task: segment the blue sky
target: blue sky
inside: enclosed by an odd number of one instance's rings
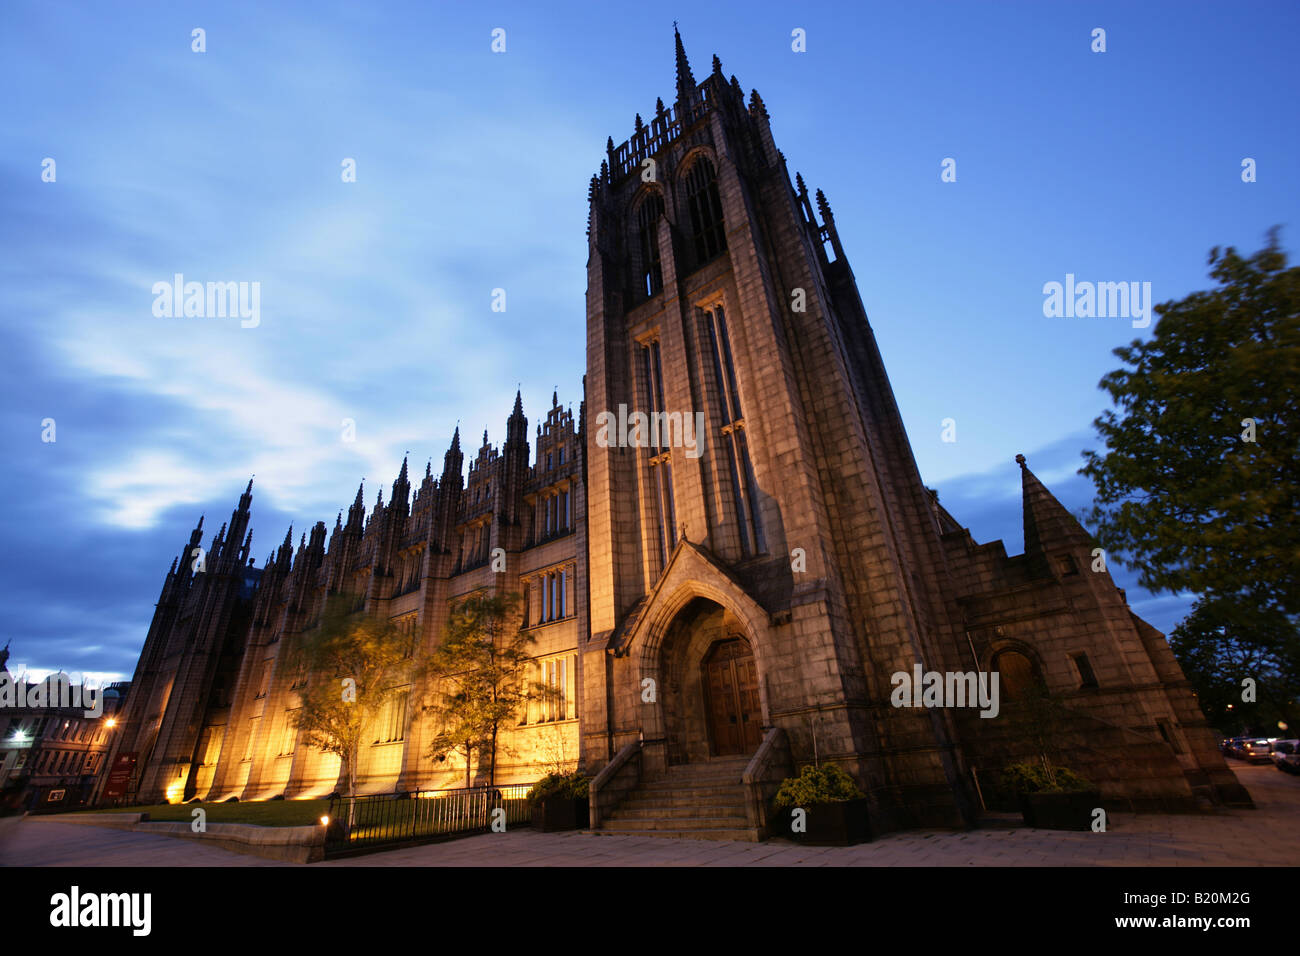
[[[925,480],[975,536],[1021,550],[1018,452],[1071,509],[1085,507],[1091,490],[1075,473],[1105,400],[1096,382],[1117,364],[1110,350],[1145,332],[1121,318],[1044,318],[1042,284],[1053,280],[1150,281],[1157,302],[1204,288],[1210,246],[1256,249],[1275,222],[1293,249],[1300,196],[1296,4],[919,3],[860,6],[755,2],[681,6],[374,3],[10,3],[0,6],[0,345],[6,360],[0,421],[6,506],[0,513],[0,598],[16,664],[102,675],[131,674],[164,574],[201,512],[210,536],[255,473],[254,550],[259,566],[293,522],[296,534],[346,506],[364,475],[369,506],[410,450],[413,469],[440,458],[458,421],[473,448],[485,427],[497,444],[518,385],[533,428],[554,390],[576,409],[585,364],[586,189],[611,134],[617,144],[673,90],[672,17],[677,17],[698,79],[715,52],[746,89],[759,88],[789,166],[828,194]],[[155,318],[151,286],[179,272],[194,281],[259,281],[262,320]],[[1165,631],[1186,612],[1187,598],[1147,595],[1121,570],[1133,607]],[[1258,182],[1241,182],[1242,158],[1257,160]],[[957,182],[940,182],[940,162],[956,159]],[[506,289],[507,312],[491,312],[492,289]],[[356,442],[341,442],[341,419],[356,419]],[[957,442],[940,441],[941,421],[956,419]],[[1106,29],[1106,53],[1090,51],[1093,28]],[[192,28],[206,30],[206,53],[191,52]],[[357,183],[341,182],[343,159],[356,159]],[[491,30],[506,30],[506,53],[491,52]],[[42,419],[56,419],[57,441],[41,442]],[[791,51],[793,29],[806,30],[807,52]],[[56,160],[56,182],[41,182],[44,158]]]

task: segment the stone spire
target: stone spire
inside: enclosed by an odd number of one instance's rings
[[[1016,460],[1022,470],[1022,484],[1025,555],[1038,558],[1049,551],[1065,548],[1093,548],[1093,539],[1077,520],[1028,468],[1024,455],[1017,455]]]
[[[676,81],[679,100],[684,101],[694,94],[696,87],[696,82],[693,76],[676,23],[674,23],[676,68]]]

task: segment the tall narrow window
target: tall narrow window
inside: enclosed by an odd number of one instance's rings
[[[1073,659],[1079,674],[1080,682],[1080,688],[1094,688],[1099,686],[1098,682],[1088,657],[1086,653],[1078,653]]]
[[[724,250],[726,246],[722,210],[714,167],[707,158],[701,157],[691,167],[686,177],[686,191],[695,255],[696,266],[707,262]]]
[[[757,488],[747,443],[744,417],[742,411],[723,306],[719,305],[706,313],[723,421],[722,434],[728,462],[735,510],[740,529],[741,545],[746,555],[762,554],[766,549],[759,509]]]
[[[640,293],[648,298],[656,295],[662,290],[663,282],[657,231],[658,220],[665,210],[662,195],[653,193],[640,204],[637,219],[639,253]]]
[[[652,450],[650,461],[650,489],[658,533],[657,540],[662,565],[666,566],[676,543],[675,508],[673,495],[671,449],[666,447],[658,447],[657,441],[663,436],[656,434],[656,445]],[[649,404],[649,416],[652,423],[657,420],[657,415],[664,410],[664,399],[659,342],[655,340],[642,347],[643,368]],[[652,426],[652,433],[658,430]]]
[[[296,718],[298,709],[290,709],[285,711],[285,718],[280,742],[279,755],[289,755],[294,753],[297,734]]]
[[[263,661],[261,665],[261,671],[259,677],[259,689],[255,698],[263,698],[267,696],[270,688],[271,679],[274,660],[268,658]]]
[[[256,740],[261,718],[260,715],[249,718],[248,727],[248,731],[243,758],[244,762],[252,759]]]

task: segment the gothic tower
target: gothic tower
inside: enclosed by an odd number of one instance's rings
[[[891,675],[900,671],[965,669],[944,601],[938,529],[827,201],[818,190],[815,211],[801,177],[792,182],[757,90],[746,103],[737,78],[725,79],[716,55],[710,76],[696,83],[679,34],[676,38],[676,99],[670,108],[659,102],[648,124],[637,115],[632,138],[609,152],[590,188],[587,372],[591,651],[586,665],[585,750],[597,765],[631,739],[644,739],[645,762],[653,768],[753,753],[771,730],[782,728],[797,759],[834,759],[859,778],[882,825],[959,824],[969,815],[968,792],[953,729],[944,712],[890,708]],[[672,435],[639,434],[637,411],[654,424],[682,424]],[[606,675],[600,693],[590,683],[598,670]]]

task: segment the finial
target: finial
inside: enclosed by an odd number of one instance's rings
[[[1015,460],[1019,466],[1023,469],[1027,469],[1026,458],[1023,454],[1018,454],[1015,456]]]
[[[676,75],[679,97],[683,98],[696,89],[696,83],[692,73],[676,23],[674,23],[676,62]]]
[[[634,127],[635,133],[639,135],[644,129],[644,124],[639,112],[635,114]]]
[[[712,71],[714,76],[722,76],[722,67],[720,59],[716,53],[712,56]]]
[[[662,116],[665,112],[665,107],[663,101],[660,96],[656,101],[656,116]]]
[[[822,216],[823,220],[829,220],[834,218],[828,202],[823,191],[819,188],[816,192],[816,201],[818,209]]]

